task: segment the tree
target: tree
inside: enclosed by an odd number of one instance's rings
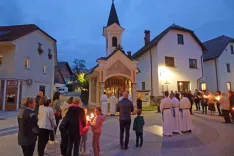
[[[73,62],[74,66],[73,64],[73,72],[77,74],[84,73],[86,73],[88,71],[85,64],[86,64],[85,60],[81,59],[75,59]]]
[[[86,66],[86,64],[85,60],[81,59],[75,59],[73,62],[73,71],[74,75],[73,76],[74,82],[76,82],[76,83],[81,90],[81,99],[83,103],[87,104],[88,102],[88,97],[89,93],[88,91],[89,87],[89,83],[88,79],[85,75],[85,74],[88,70]]]

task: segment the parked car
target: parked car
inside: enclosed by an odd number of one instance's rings
[[[58,91],[61,93],[59,94],[63,94],[61,95],[66,94],[68,93],[68,88],[66,87],[60,87]]]

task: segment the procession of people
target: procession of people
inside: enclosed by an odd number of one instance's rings
[[[88,113],[88,109],[82,105],[82,100],[78,97],[70,97],[66,102],[62,103],[59,92],[55,92],[52,100],[47,97],[43,96],[43,92],[39,91],[36,99],[29,97],[25,99],[23,108],[19,110],[18,121],[19,126],[18,139],[18,143],[22,148],[24,156],[33,156],[34,150],[37,144],[37,152],[39,156],[43,156],[47,143],[52,144],[60,143],[56,138],[56,132],[59,127],[61,136],[60,149],[62,156],[69,156],[88,155],[89,153],[86,146],[89,128],[93,133],[92,143],[94,156],[99,156],[101,152],[100,149],[100,139],[102,131],[102,127],[107,115],[114,116],[119,112],[119,120],[120,134],[119,132],[120,146],[121,150],[128,150],[131,125],[131,115],[133,114],[134,108],[131,95],[126,91],[116,97],[114,93],[108,98],[105,92],[101,95],[100,100],[101,107],[96,107],[93,113]],[[196,90],[193,95],[191,91],[183,92],[164,92],[164,97],[160,103],[160,109],[162,113],[162,120],[163,136],[167,136],[171,137],[173,134],[188,133],[192,133],[192,119],[193,111],[192,107],[194,102],[197,111],[202,111],[201,113],[207,114],[207,107],[211,114],[214,115],[217,107],[219,115],[224,117],[224,123],[231,123],[232,119],[234,122],[234,93],[230,91],[228,94],[217,91],[215,96],[211,92],[207,95],[203,92]],[[140,105],[139,102],[141,101],[138,97],[137,104],[136,117],[133,124],[133,131],[135,131],[136,137],[136,142],[135,147],[139,148],[143,146],[143,129],[145,122]]]

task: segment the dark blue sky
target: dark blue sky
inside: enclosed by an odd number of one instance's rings
[[[105,40],[102,36],[102,30],[103,26],[106,26],[111,6],[112,0],[1,0],[0,7],[0,25],[28,24],[33,23],[37,25],[52,36],[57,39],[58,53],[59,61],[68,61],[71,65],[74,58],[81,59],[85,59],[89,68],[96,64],[96,60],[98,57],[105,56]],[[131,50],[134,54],[144,43],[144,30],[146,29],[151,30],[151,39],[157,35],[173,23],[194,30],[197,36],[203,41],[225,34],[226,36],[234,37],[234,0],[115,0],[115,4],[119,18],[121,26],[125,28],[125,32],[123,34],[123,47],[125,51]]]

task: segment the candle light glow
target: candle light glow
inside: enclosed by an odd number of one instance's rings
[[[92,112],[90,118],[94,118],[94,114]]]
[[[220,100],[220,96],[216,96],[216,98],[215,96],[216,100],[220,101],[218,100]]]

